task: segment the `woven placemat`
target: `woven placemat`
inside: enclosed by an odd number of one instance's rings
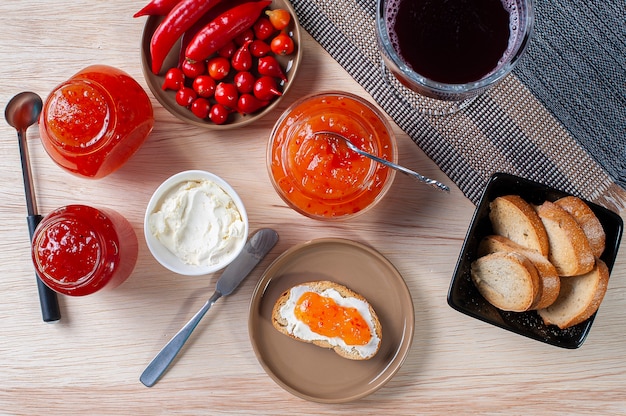
[[[377,48],[375,30],[375,0],[291,0],[301,25],[365,90],[462,191],[473,203],[477,202],[488,179],[495,172],[508,172],[550,185],[617,210],[623,208],[626,182],[626,71],[623,0],[571,0],[566,3],[544,0],[535,6],[535,32],[527,53],[510,76],[495,88],[480,96],[460,111],[444,116],[431,116],[421,111],[427,101],[398,83],[385,69]]]

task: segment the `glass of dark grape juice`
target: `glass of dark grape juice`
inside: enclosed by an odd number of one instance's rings
[[[533,0],[377,0],[376,30],[378,43],[384,63],[384,70],[390,72],[396,80],[409,89],[440,104],[451,104],[459,109],[462,103],[475,98],[507,76],[524,53],[530,39],[534,20]]]

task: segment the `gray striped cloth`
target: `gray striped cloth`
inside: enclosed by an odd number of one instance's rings
[[[526,53],[512,74],[496,87],[471,102],[460,111],[444,116],[423,114],[430,102],[400,85],[384,68],[376,45],[375,26],[375,0],[291,0],[301,25],[365,90],[462,191],[472,202],[477,203],[488,179],[495,172],[511,173],[555,187],[616,210],[624,207],[623,190],[626,186],[626,55],[625,0],[538,0],[535,5],[535,23],[534,34]]]

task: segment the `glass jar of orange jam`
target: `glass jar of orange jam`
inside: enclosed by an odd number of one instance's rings
[[[43,282],[57,293],[74,296],[82,296],[91,294],[105,288],[110,289],[117,287],[129,277],[135,266],[138,254],[138,241],[132,226],[121,214],[109,209],[98,209],[83,205],[68,205],[52,212],[44,217],[36,229],[32,241],[32,258],[36,271]]]
[[[340,92],[326,92],[303,98],[292,105],[279,119],[273,129],[267,151],[267,162],[270,178],[277,192],[288,205],[299,213],[315,219],[326,220],[345,219],[365,212],[381,200],[393,182],[395,171],[349,149],[341,139],[323,132],[339,133],[361,149],[392,162],[397,162],[397,148],[392,129],[381,112],[371,104],[356,95]]]
[[[125,72],[113,67],[102,65],[94,65],[86,68],[55,88],[46,99],[40,119],[39,127],[43,146],[52,159],[60,166],[74,174],[95,179],[101,178],[120,168],[136,151],[143,143],[154,126],[153,109],[149,98],[141,86]]]

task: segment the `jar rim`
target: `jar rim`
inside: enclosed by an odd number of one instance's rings
[[[284,155],[279,158],[284,174],[284,178],[276,178],[273,171],[273,164],[277,154],[274,150],[277,137],[282,129],[291,127],[299,121],[291,119],[294,111],[311,101],[321,99],[325,97],[346,99],[354,102],[376,117],[377,121],[385,130],[389,146],[386,150],[390,161],[397,163],[398,152],[394,134],[390,124],[380,110],[360,96],[347,92],[331,90],[312,94],[301,98],[288,107],[276,122],[270,135],[266,153],[267,167],[271,182],[276,191],[286,204],[299,213],[311,218],[323,220],[340,220],[357,216],[366,212],[378,203],[384,196],[391,186],[395,177],[395,170],[386,168],[385,178],[380,186],[375,186],[378,188],[377,195],[361,209],[355,212],[352,211],[337,215],[323,215],[310,212],[291,201],[289,197],[281,186],[281,181],[285,178],[292,182],[291,174],[285,171],[285,159]],[[298,185],[298,192],[311,200],[318,200],[331,210],[341,209],[345,206],[357,201],[370,191],[368,183],[364,183],[364,185],[348,196],[341,198],[313,198],[303,193]],[[379,170],[384,168],[372,161],[370,165],[370,171],[367,176],[372,179],[370,185],[374,184],[374,177]],[[371,133],[375,128],[370,121],[366,121],[367,126]],[[372,142],[380,142],[380,134],[374,134]],[[284,154],[286,144],[282,143],[279,151]],[[308,113],[301,117],[309,117]],[[366,115],[361,118],[366,120]]]
[[[51,141],[58,151],[69,154],[89,155],[97,152],[111,142],[118,121],[113,98],[108,90],[97,81],[81,78],[73,78],[57,86],[50,94],[44,105],[41,117],[44,127]],[[59,103],[63,94],[74,95],[76,89],[82,89],[82,95],[99,105],[102,110],[100,114],[90,113],[99,118],[100,129],[94,124],[90,125],[82,123],[84,129],[90,128],[85,137],[75,137],[71,139],[61,137],[52,127],[52,118],[55,124],[60,119],[66,122],[74,122],[67,115],[68,107],[77,107],[79,106],[65,103]],[[49,114],[53,113],[57,105],[63,106],[59,110],[63,112],[63,117],[49,117]],[[74,109],[80,112],[80,107]]]
[[[85,205],[73,204],[55,210],[48,215],[49,221],[43,221],[36,231],[32,244],[32,255],[38,275],[45,283],[50,285],[55,290],[65,294],[71,294],[92,285],[94,289],[89,293],[97,291],[102,286],[101,282],[106,281],[109,266],[103,262],[109,256],[111,249],[115,247],[115,241],[106,241],[102,234],[102,229],[115,227],[110,218],[103,211]],[[96,254],[93,260],[93,267],[77,278],[68,279],[57,274],[49,273],[44,265],[44,259],[40,257],[38,248],[42,245],[43,239],[48,237],[50,230],[56,232],[55,228],[64,227],[76,227],[78,224],[81,228],[81,232],[90,232],[90,242],[94,248],[91,254]],[[78,216],[74,210],[87,210],[97,214],[98,222],[86,221]],[[59,245],[59,241],[55,241],[51,243]],[[65,253],[57,253],[61,256]]]

